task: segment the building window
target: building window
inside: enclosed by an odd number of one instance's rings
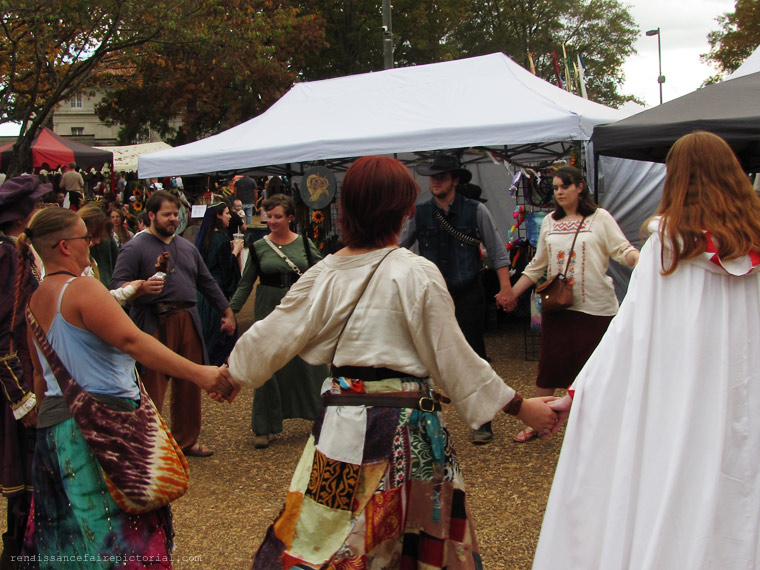
[[[71,127],[71,134],[75,136],[80,136],[84,135],[84,127]]]
[[[82,108],[83,106],[83,99],[81,94],[76,94],[71,100],[71,107],[74,108]]]

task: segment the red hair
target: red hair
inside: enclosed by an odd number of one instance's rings
[[[743,256],[752,250],[760,252],[760,200],[731,148],[721,137],[704,131],[697,131],[677,139],[666,157],[667,172],[661,202],[656,215],[662,216],[659,231],[663,244],[667,241],[673,255],[672,264],[667,268],[663,267],[663,276],[674,272],[680,261],[690,259],[702,254],[707,246],[704,231],[709,231],[715,242],[721,259],[727,260]]]
[[[355,248],[381,248],[395,243],[405,216],[414,214],[414,204],[420,189],[408,169],[399,160],[381,156],[366,156],[356,160],[347,171],[341,188],[339,223],[343,232],[343,241],[347,246]]]

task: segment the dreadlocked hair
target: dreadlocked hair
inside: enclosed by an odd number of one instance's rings
[[[38,211],[32,218],[27,228],[17,237],[16,244],[18,255],[18,263],[14,305],[11,320],[11,331],[14,327],[20,303],[21,290],[26,272],[31,270],[27,261],[34,258],[30,246],[34,246],[37,252],[46,256],[48,251],[62,238],[63,232],[76,223],[80,217],[74,212],[66,208],[51,207]]]

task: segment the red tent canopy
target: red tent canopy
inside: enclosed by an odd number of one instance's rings
[[[94,168],[99,169],[104,165],[113,161],[113,153],[61,137],[48,128],[44,128],[32,143],[33,163],[33,168],[41,168],[45,163],[50,169],[54,170],[61,166],[67,165],[73,161],[81,168],[86,169]],[[13,143],[0,146],[0,172],[6,172],[12,155]]]

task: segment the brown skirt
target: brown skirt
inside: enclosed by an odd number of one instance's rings
[[[592,315],[573,310],[563,310],[552,314],[542,314],[539,364],[536,384],[540,388],[566,389],[571,385],[600,341],[613,317]]]

